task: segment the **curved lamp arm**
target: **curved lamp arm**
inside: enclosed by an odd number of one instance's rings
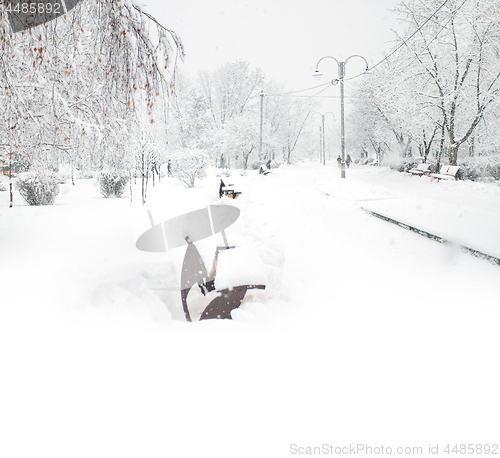
[[[343,78],[345,66],[348,61],[352,58],[357,57],[363,59],[366,65],[365,70],[365,74],[369,77],[371,73],[369,69],[369,65],[367,60],[363,56],[359,55],[352,55],[343,62],[339,62],[335,57],[331,56],[325,56],[320,59],[317,63],[315,72],[313,76],[318,83],[323,75],[318,69],[319,65],[322,60],[327,58],[335,60],[337,64],[338,68],[339,78]],[[330,82],[334,85],[338,83],[339,79],[335,79]],[[342,73],[341,70],[341,65],[342,67]]]
[[[319,81],[323,75],[319,70],[319,65],[321,61],[328,58],[336,61],[338,68],[339,69],[340,69],[340,64],[338,60],[335,57],[331,56],[324,56],[317,62],[315,71],[313,75],[313,76],[318,83]],[[332,79],[332,84],[336,84],[337,80],[335,78],[333,81]],[[337,71],[339,71],[339,76],[340,74],[340,70]]]
[[[338,63],[336,64],[339,65],[339,62],[335,57],[331,56],[325,56],[320,59],[319,60],[316,65],[316,70],[318,70],[318,67],[321,61],[327,58],[329,58],[334,60]]]
[[[369,65],[367,61],[363,56],[359,55],[353,55],[346,59],[346,60],[344,64],[346,64],[350,59],[354,57],[358,57],[364,60],[366,67],[365,72],[368,72],[369,70]]]

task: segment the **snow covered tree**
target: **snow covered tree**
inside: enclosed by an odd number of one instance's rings
[[[252,102],[256,102],[263,84],[263,76],[260,69],[251,70],[248,62],[241,60],[224,64],[212,72],[201,72],[199,75],[199,82],[200,92],[211,115],[217,126],[221,127],[233,117],[241,115]]]
[[[19,163],[29,168],[45,168],[57,170],[62,162],[70,163],[72,167],[92,167],[133,166],[133,145],[138,143],[143,136],[155,136],[158,141],[165,140],[164,123],[167,106],[166,102],[173,91],[176,59],[183,56],[182,44],[174,32],[161,25],[149,14],[127,0],[90,0],[80,3],[69,13],[45,24],[14,34],[6,21],[1,21],[0,54],[0,98],[7,101],[0,109],[6,122],[0,126],[0,143],[13,150]]]
[[[490,14],[496,3],[491,0],[477,0],[473,2],[462,2],[451,0],[444,4],[437,0],[425,2],[414,2],[402,3],[397,10],[408,25],[408,30],[403,39],[416,32],[415,38],[407,40],[404,48],[407,58],[411,60],[411,69],[418,78],[426,77],[426,87],[415,86],[414,78],[408,78],[407,83],[422,92],[415,94],[429,106],[439,109],[441,119],[435,122],[446,132],[449,149],[449,163],[456,165],[460,146],[469,140],[486,113],[498,96],[500,88],[500,27],[497,14]],[[423,24],[426,18],[432,18],[427,24]]]
[[[287,164],[291,164],[292,160],[292,155],[297,147],[302,134],[311,116],[314,109],[314,103],[306,99],[302,101],[294,101],[289,104],[285,113],[285,117],[280,132],[281,140],[282,144],[283,158]]]
[[[206,169],[209,163],[210,155],[205,151],[197,149],[186,149],[177,150],[172,157],[172,174],[190,188],[194,187],[196,180],[204,178],[206,175]]]
[[[236,163],[241,164],[242,168],[246,171],[249,159],[253,152],[258,152],[259,144],[259,125],[257,121],[257,113],[248,111],[238,117],[234,117],[227,122],[225,127],[226,137],[223,148],[226,157],[232,157]]]
[[[211,116],[205,98],[199,92],[198,88],[190,81],[186,75],[180,73],[176,79],[176,93],[172,96],[170,114],[171,122],[168,127],[169,135],[169,142],[171,146],[183,148],[195,148],[208,150],[213,149],[216,135],[215,132],[215,122]]]

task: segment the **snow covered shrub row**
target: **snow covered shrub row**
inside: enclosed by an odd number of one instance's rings
[[[4,191],[8,190],[7,189],[1,181],[0,182],[0,192]]]
[[[267,159],[265,160],[252,162],[249,167],[253,170],[259,170],[261,166],[262,165],[266,165],[267,161]],[[280,167],[283,163],[279,161],[275,160],[272,160],[270,165],[272,169],[276,169]]]
[[[409,170],[414,169],[420,164],[420,162],[410,158],[408,158],[408,159],[400,161],[399,163],[391,163],[389,167],[393,170],[397,170],[399,172],[409,172]]]
[[[101,194],[106,198],[113,197],[121,197],[129,180],[129,176],[122,172],[112,171],[107,172],[102,172],[98,180]]]
[[[46,170],[44,171],[31,171],[20,173],[17,178],[16,183],[16,188],[24,199],[29,205],[52,205],[59,193],[60,179],[55,173]]]
[[[500,181],[500,155],[496,156],[489,156],[467,157],[458,162],[460,169],[459,179],[463,180],[480,181]],[[390,165],[391,169],[401,172],[406,172],[417,167],[420,162],[414,159],[409,158],[398,163],[394,163]],[[438,171],[437,163],[430,163],[431,169],[431,173],[437,173]],[[441,162],[441,165],[448,165],[447,159]]]
[[[480,181],[493,181],[500,180],[500,156],[481,156],[477,157],[468,157],[463,162],[459,161],[459,163],[461,174],[461,179],[465,180]]]
[[[94,179],[97,175],[98,171],[97,173],[92,171],[84,170],[79,170],[75,172],[75,177],[79,179]]]

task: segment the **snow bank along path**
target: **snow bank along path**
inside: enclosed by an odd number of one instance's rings
[[[467,183],[453,184],[453,190],[415,178],[410,181],[383,169],[351,168],[343,181],[337,168],[305,165],[280,168],[265,178],[254,173],[229,179],[244,191],[239,199],[223,203],[240,207],[242,216],[226,233],[231,244],[237,245],[225,276],[235,281],[265,273],[267,290],[234,312],[234,320],[186,323],[176,313],[178,265],[182,252],[154,255],[135,250],[135,239],[150,225],[146,210],[134,199],[103,199],[90,181],[78,180],[76,186],[64,185],[56,206],[33,208],[22,205],[17,195],[16,206],[9,210],[5,193],[0,193],[0,273],[2,292],[0,307],[1,408],[0,415],[0,455],[10,457],[45,456],[60,457],[159,456],[286,457],[293,443],[303,446],[357,443],[412,446],[445,441],[490,443],[498,438],[499,420],[490,414],[500,408],[499,377],[496,364],[499,341],[498,267],[374,218],[360,209],[362,204],[410,199],[453,200],[493,214],[498,199],[497,188]],[[212,175],[190,191],[170,178],[149,191],[148,206],[157,222],[218,201],[218,178]],[[216,242],[208,240],[199,250],[208,262]],[[418,205],[406,205],[410,217],[418,219]],[[470,224],[464,210],[461,224]]]

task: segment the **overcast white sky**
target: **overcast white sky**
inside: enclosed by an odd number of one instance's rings
[[[147,5],[147,10],[166,26],[174,30],[182,39],[186,52],[186,59],[182,67],[194,76],[199,69],[214,69],[220,64],[240,58],[247,60],[254,67],[260,67],[268,78],[287,83],[288,87],[295,90],[316,85],[311,77],[317,61],[325,55],[331,55],[342,61],[353,54],[359,54],[366,58],[371,65],[376,64],[391,47],[390,41],[394,38],[391,28],[399,28],[397,20],[389,10],[397,5],[401,0],[254,0],[250,1],[220,0],[136,0]],[[354,59],[347,65],[347,75],[358,73],[364,69],[363,61]],[[336,77],[336,69],[326,61],[320,65],[326,76]]]

